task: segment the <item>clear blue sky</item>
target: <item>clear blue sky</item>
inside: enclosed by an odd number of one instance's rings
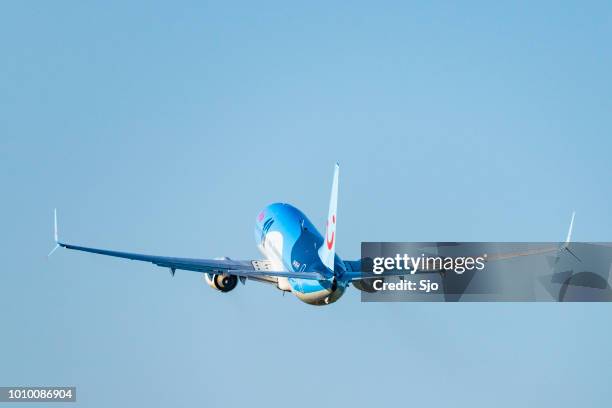
[[[298,205],[321,228],[324,224],[334,161],[341,163],[337,250],[344,258],[358,258],[361,241],[556,241],[564,238],[572,209],[576,209],[575,240],[611,241],[612,9],[610,2],[309,2],[295,5],[284,2],[40,2],[4,2],[0,7],[0,163],[3,267],[0,276],[0,385],[77,385],[79,406],[203,406],[208,407],[430,405],[462,407],[609,406],[612,395],[609,382],[612,360],[609,304],[362,304],[355,289],[331,307],[314,308],[261,284],[251,282],[226,296],[212,291],[196,273],[180,272],[171,280],[167,270],[144,264],[62,251],[47,259],[52,243],[52,210],[59,207],[61,237],[70,242],[164,255],[250,258],[258,256],[252,233],[256,214],[266,203],[282,200]]]

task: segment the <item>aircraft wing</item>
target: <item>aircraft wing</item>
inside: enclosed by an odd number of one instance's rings
[[[203,259],[171,257],[141,254],[80,246],[64,243],[58,241],[56,246],[68,249],[127,259],[140,261],[149,262],[161,267],[169,268],[173,275],[175,270],[184,270],[205,273],[226,273],[237,276],[249,278],[274,277],[281,277],[305,279],[322,280],[329,278],[320,272],[314,271],[290,272],[292,271],[275,271],[269,270],[271,264],[267,261],[257,260]]]
[[[511,259],[521,257],[548,254],[560,254],[567,252],[576,259],[581,262],[580,258],[570,249],[575,216],[575,212],[573,212],[565,241],[559,245],[555,246],[546,246],[538,247],[522,251],[503,253],[487,254],[485,262],[492,262]],[[342,277],[347,280],[355,280],[379,278],[386,276],[404,276],[410,274],[405,271],[386,271],[382,274],[377,275],[370,272],[361,272],[363,261],[371,262],[371,259],[363,259],[354,261],[343,261],[347,270]],[[433,272],[444,273],[444,270],[417,270],[416,273],[429,273]],[[481,256],[485,254],[479,254],[476,256]],[[437,256],[432,254],[431,256]]]

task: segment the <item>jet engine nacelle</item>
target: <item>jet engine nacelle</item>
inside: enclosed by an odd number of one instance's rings
[[[223,292],[228,292],[236,288],[239,279],[237,276],[224,273],[220,272],[221,273],[204,273],[204,278],[209,286],[214,289]],[[231,260],[227,257],[220,257],[218,258],[213,258],[216,260]]]
[[[215,274],[205,273],[204,276],[207,283],[212,288],[222,292],[229,292],[234,289],[235,289],[238,283],[238,277],[235,275],[231,275],[223,273],[219,274]]]
[[[372,293],[377,292],[374,288],[374,282],[377,281],[384,281],[384,278],[373,278],[371,279],[367,278],[369,279],[364,279],[353,281],[352,283],[355,288],[361,291]]]
[[[373,270],[373,259],[369,257],[363,259],[359,262],[344,262],[348,269],[354,272],[358,272],[361,270],[366,271],[371,273]],[[380,277],[381,278],[372,278],[357,280],[353,281],[352,283],[355,288],[361,291],[372,293],[377,292],[374,288],[374,282],[379,281],[384,282],[384,278]]]

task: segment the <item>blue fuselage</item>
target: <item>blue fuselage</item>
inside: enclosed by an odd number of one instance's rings
[[[325,240],[306,216],[298,209],[291,205],[283,203],[274,203],[264,208],[257,217],[255,231],[256,242],[261,252],[278,267],[282,267],[285,271],[325,271],[329,269],[322,263],[317,250],[325,244]],[[311,304],[326,304],[334,302],[344,293],[347,283],[342,280],[331,279],[322,281],[318,280],[288,278],[278,284],[280,289],[283,282],[291,287],[283,290],[289,290],[302,300]],[[345,269],[343,262],[336,254],[334,264],[334,272],[336,276],[341,276]]]

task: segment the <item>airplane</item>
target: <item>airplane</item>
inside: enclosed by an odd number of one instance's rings
[[[362,260],[350,261],[343,260],[335,252],[336,243],[339,164],[335,164],[325,234],[324,238],[304,213],[294,206],[286,203],[274,203],[267,206],[257,214],[255,228],[255,241],[264,258],[259,260],[234,260],[227,257],[208,259],[184,258],[150,255],[79,246],[62,242],[58,238],[57,210],[54,211],[54,235],[55,245],[48,256],[52,255],[59,247],[68,249],[152,263],[169,269],[172,277],[177,269],[202,273],[205,281],[211,288],[224,293],[232,291],[241,283],[251,280],[273,285],[284,293],[289,292],[305,303],[318,306],[332,304],[341,298],[350,284],[360,291],[374,292],[374,281],[385,277],[409,275],[407,271],[385,271],[384,276],[362,271]],[[554,252],[565,251],[576,257],[569,247],[574,220],[574,212],[566,240],[560,247],[551,247],[519,253],[498,254],[489,257],[489,261]],[[445,274],[443,270],[429,270],[417,272],[434,272]]]
[[[331,194],[324,238],[306,215],[297,208],[287,203],[273,203],[261,210],[256,217],[255,238],[257,246],[265,258],[260,260],[233,260],[227,257],[211,259],[201,259],[170,257],[124,252],[80,246],[61,242],[58,237],[57,210],[54,211],[54,239],[56,244],[49,256],[58,248],[62,248],[152,263],[158,266],[168,268],[173,277],[177,269],[202,273],[207,284],[215,290],[226,293],[235,289],[240,281],[243,285],[247,279],[274,285],[279,290],[292,293],[300,300],[311,305],[327,305],[335,302],[343,295],[350,284],[361,290],[372,290],[372,276],[361,272],[361,261],[343,261],[336,253],[336,240],[339,163],[335,164]]]

